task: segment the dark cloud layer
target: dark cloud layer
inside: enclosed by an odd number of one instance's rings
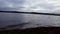
[[[12,10],[16,10],[21,8],[19,7],[22,7],[23,2],[24,4],[24,0],[0,0],[0,10],[9,10],[7,11]]]

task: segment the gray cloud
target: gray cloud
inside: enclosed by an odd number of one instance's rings
[[[34,8],[35,9],[39,9],[36,7],[41,7],[39,8],[40,10],[40,12],[46,11],[45,12],[47,11],[48,13],[49,11],[54,12],[55,10],[54,9],[59,6],[55,6],[55,5],[57,2],[53,0],[49,1],[51,0],[47,1],[49,0],[0,0],[0,10],[4,10],[8,11],[12,10],[13,11],[14,10],[19,11],[17,10],[21,11],[19,10],[23,11],[32,12],[32,9]],[[36,10],[38,11],[33,10],[33,12],[39,12],[39,10]],[[41,10],[42,8],[46,10]],[[32,8],[30,7],[34,7]],[[59,1],[60,0],[58,0],[58,1]]]
[[[16,10],[21,8],[23,3],[24,3],[24,0],[16,0],[18,1],[14,0],[0,0],[0,10]]]

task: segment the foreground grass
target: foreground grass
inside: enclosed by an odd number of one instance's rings
[[[0,31],[0,34],[40,34],[38,33],[43,34],[56,34],[60,33],[60,28],[56,27],[38,27],[36,28],[31,28],[22,30],[18,29],[12,30],[6,30]]]

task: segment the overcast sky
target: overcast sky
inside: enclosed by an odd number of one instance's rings
[[[60,9],[60,0],[0,0],[0,10],[4,10],[9,11],[13,10],[14,12],[14,10],[18,11],[22,11],[33,12],[53,12],[51,13],[55,12],[59,13]]]

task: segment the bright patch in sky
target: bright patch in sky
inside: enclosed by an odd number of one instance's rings
[[[54,12],[60,10],[60,0],[0,0],[0,10],[13,11],[11,10],[21,11],[34,12],[47,12],[45,11],[53,13]]]

